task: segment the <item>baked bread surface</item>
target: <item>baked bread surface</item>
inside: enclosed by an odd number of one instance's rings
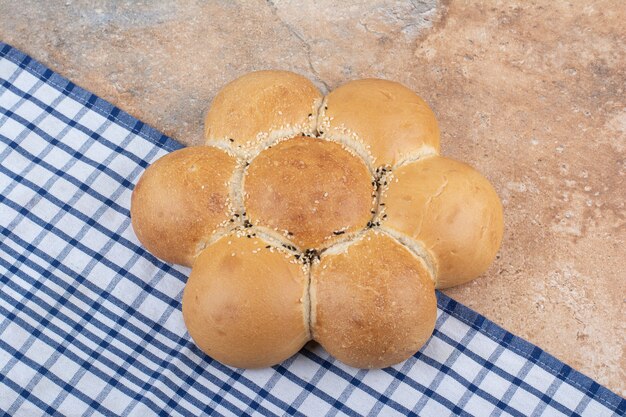
[[[376,79],[351,81],[324,96],[307,78],[285,71],[259,71],[237,78],[219,92],[205,118],[205,145],[173,151],[148,167],[134,189],[131,202],[132,225],[139,240],[154,255],[166,261],[193,267],[183,295],[183,316],[191,337],[204,352],[226,365],[247,368],[266,367],[280,363],[298,351],[308,340],[316,340],[343,363],[360,368],[381,368],[401,362],[417,352],[433,333],[436,317],[435,288],[444,288],[470,281],[486,271],[499,249],[503,232],[502,204],[488,180],[468,165],[439,155],[439,129],[433,112],[421,98],[399,83]]]

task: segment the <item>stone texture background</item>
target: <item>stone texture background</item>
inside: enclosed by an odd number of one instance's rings
[[[357,77],[381,77],[401,81],[419,93],[431,104],[441,124],[443,153],[471,163],[491,179],[505,203],[506,236],[499,257],[484,277],[446,293],[544,349],[617,392],[626,395],[626,271],[625,223],[626,71],[626,8],[621,0],[577,1],[445,1],[425,0],[403,1],[320,1],[216,2],[186,1],[0,1],[0,39],[15,46],[84,87],[186,144],[201,143],[202,117],[219,88],[228,81],[251,70],[278,68],[303,73],[325,91]]]

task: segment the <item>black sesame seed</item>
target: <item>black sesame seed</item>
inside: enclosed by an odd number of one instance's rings
[[[271,248],[271,245],[266,245],[265,248],[267,249]]]
[[[339,231],[333,231],[333,234],[336,235],[341,235],[345,233],[345,231],[341,230]]]
[[[245,228],[249,228],[253,226],[252,225],[249,220],[245,220],[243,225]]]
[[[318,251],[314,249],[306,249],[303,255],[303,260],[305,264],[312,264],[314,260],[319,260],[320,256]]]
[[[231,142],[234,142],[234,139],[230,138],[227,139]]]
[[[308,117],[312,117],[312,113],[310,113],[309,112]]]
[[[237,213],[234,214],[235,217],[239,217],[240,215]]]

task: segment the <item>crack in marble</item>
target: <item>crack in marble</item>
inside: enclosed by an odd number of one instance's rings
[[[308,66],[312,73],[315,77],[318,82],[324,86],[325,91],[321,91],[326,94],[332,90],[329,86],[319,74],[312,64],[312,59],[311,57],[312,53],[311,46],[307,40],[289,23],[280,16],[278,7],[276,5],[273,0],[266,0],[266,2],[272,11],[273,14],[282,25],[282,26],[286,28],[290,34],[296,37],[304,47],[306,51],[307,59]]]

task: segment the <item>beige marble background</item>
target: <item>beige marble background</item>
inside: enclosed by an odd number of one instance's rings
[[[473,164],[493,182],[505,205],[506,234],[498,259],[482,278],[446,293],[619,393],[626,395],[626,322],[625,175],[626,121],[626,7],[621,0],[579,1],[434,1],[348,1],[336,6],[333,1],[204,2],[198,1],[0,1],[0,39],[14,45],[75,82],[186,144],[201,142],[202,117],[218,89],[230,79],[254,69],[280,68],[295,71],[310,77],[325,91],[357,77],[381,77],[401,81],[419,93],[431,104],[441,124],[443,152]]]

